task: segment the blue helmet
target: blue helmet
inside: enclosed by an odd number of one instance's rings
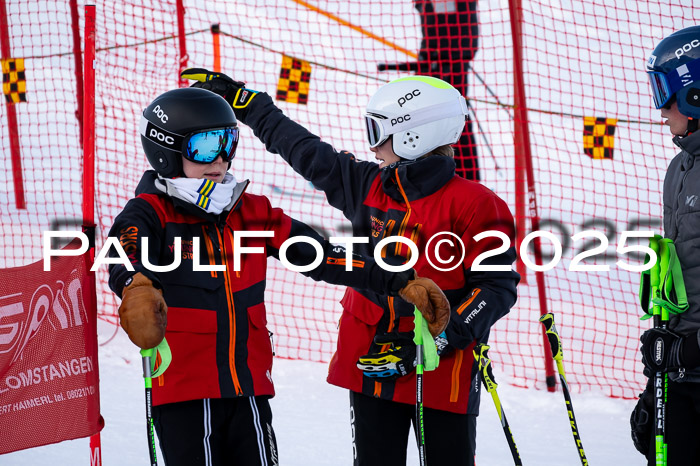
[[[700,119],[700,26],[692,26],[676,32],[663,39],[656,47],[649,58],[647,65],[647,72],[649,76],[653,93],[655,107],[659,109],[669,104],[675,95],[678,108],[681,114],[694,119]]]

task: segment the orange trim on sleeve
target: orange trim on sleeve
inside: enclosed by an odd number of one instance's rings
[[[347,264],[347,260],[343,258],[339,258],[327,257],[326,263],[332,265],[339,265],[344,266]],[[360,268],[364,268],[366,262],[359,260],[352,259],[352,266],[355,267]]]
[[[461,315],[466,308],[466,307],[470,305],[480,292],[481,290],[478,288],[474,288],[476,289],[473,289],[472,293],[468,300],[461,305],[459,307],[456,312],[460,315]]]

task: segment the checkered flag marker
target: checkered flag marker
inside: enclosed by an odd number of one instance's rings
[[[307,104],[308,100],[309,87],[311,68],[310,62],[283,55],[276,97],[279,100],[292,103]]]
[[[613,159],[614,135],[617,122],[617,119],[600,117],[584,117],[583,145],[584,153],[594,159]]]

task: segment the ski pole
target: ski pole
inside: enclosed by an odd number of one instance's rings
[[[554,324],[554,317],[552,313],[546,313],[540,317],[539,321],[544,325],[553,356],[556,363],[569,417],[570,424],[575,443],[583,466],[587,466],[588,462],[583,447],[575,417],[572,403],[567,381],[565,375],[563,364],[563,358],[561,340]]]
[[[423,381],[424,361],[422,331],[422,326],[423,318],[421,312],[415,312],[415,324],[414,339],[416,346],[416,420],[419,460],[420,466],[426,466],[425,441],[424,431],[423,404]]]
[[[157,347],[149,349],[141,349],[142,363],[145,386],[146,418],[146,422],[149,451],[149,458],[151,466],[157,466],[157,459],[154,428],[152,414],[152,378],[159,376],[166,370],[170,363],[171,359],[171,352],[166,340],[164,339]],[[161,355],[161,362],[157,370],[153,371],[158,353]]]
[[[665,410],[667,399],[667,388],[668,380],[667,372],[655,372],[654,379],[655,413],[656,418],[655,427],[655,464],[658,466],[667,466],[667,445],[665,437]],[[650,272],[650,276],[652,295],[655,298],[660,297],[661,281],[661,277],[668,268],[669,254],[668,248],[663,239],[651,238],[657,241],[650,241],[650,246],[653,251],[657,253],[659,260],[655,263]],[[669,318],[668,310],[664,307],[654,303],[652,309],[654,328],[666,328]]]
[[[416,431],[420,466],[427,466],[424,429],[423,394],[423,375],[424,371],[431,371],[437,368],[439,364],[439,359],[434,339],[430,333],[427,324],[418,308],[414,308],[414,342],[416,345]]]
[[[482,343],[476,345],[473,351],[474,356],[478,364],[478,369],[481,380],[483,384],[491,395],[493,400],[513,459],[516,466],[522,466],[522,462],[517,449],[512,432],[509,425],[496,390],[498,386],[493,375],[491,361],[486,352],[491,348],[487,345]]]
[[[151,360],[155,352],[154,348],[146,350],[142,349],[140,352],[142,356],[142,362],[145,385],[146,417],[148,442],[149,448],[149,457],[151,466],[157,466],[157,460],[152,413],[152,401],[151,397],[152,385],[152,379]]]

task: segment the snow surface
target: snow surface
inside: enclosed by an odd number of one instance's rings
[[[346,465],[352,463],[348,392],[325,382],[327,364],[294,360],[276,359],[273,371],[277,396],[271,400],[281,465],[297,466]],[[148,465],[143,382],[141,375],[141,362],[139,353],[121,330],[115,338],[100,349],[101,411],[106,423],[101,435],[103,466]],[[561,391],[551,393],[541,390],[516,388],[500,377],[495,365],[494,374],[498,383],[498,394],[510,425],[524,465],[580,465]],[[629,431],[629,416],[635,401],[609,398],[600,393],[588,392],[573,395],[573,404],[582,442],[590,465],[644,466],[644,458],[633,448]],[[48,465],[57,466],[89,465],[89,439],[78,439],[0,456],[0,466]],[[477,466],[513,465],[512,459],[491,397],[484,392],[477,430]],[[418,465],[417,449],[410,443],[408,465]],[[100,335],[111,333],[107,324],[101,322]]]

